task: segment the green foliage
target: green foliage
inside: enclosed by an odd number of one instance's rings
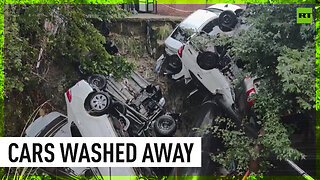
[[[259,122],[262,126],[262,130],[258,139],[253,142],[245,144],[243,143],[247,140],[243,133],[230,131],[228,132],[228,136],[222,136],[228,150],[218,155],[213,159],[224,165],[228,165],[232,159],[240,161],[238,169],[243,171],[248,169],[248,161],[252,156],[251,152],[256,146],[264,148],[255,156],[262,160],[259,164],[261,173],[268,165],[268,159],[272,153],[279,160],[286,160],[284,159],[296,160],[303,159],[304,155],[291,147],[290,134],[288,130],[281,122],[281,115],[291,113],[303,113],[308,114],[312,117],[316,107],[316,102],[314,96],[317,89],[314,80],[318,77],[319,69],[318,64],[316,72],[315,53],[316,55],[315,36],[316,32],[315,23],[309,24],[296,24],[296,7],[311,7],[307,5],[249,5],[243,17],[250,25],[249,30],[239,32],[232,36],[221,35],[212,37],[204,35],[195,38],[192,43],[196,47],[200,49],[205,49],[212,44],[217,45],[232,45],[229,53],[235,62],[241,60],[245,65],[244,70],[253,77],[261,77],[258,93],[254,98],[257,99],[253,107],[258,116]]]
[[[4,101],[3,96],[0,100],[0,137],[3,137],[4,135],[4,120],[3,122],[4,116]]]
[[[224,145],[227,150],[223,152],[216,154],[211,154],[211,159],[216,162],[217,162],[225,167],[230,171],[244,172],[247,171],[247,167],[251,158],[257,159],[258,154],[253,151],[252,144],[254,144],[254,140],[250,138],[246,137],[243,131],[239,131],[233,130],[235,125],[230,119],[220,118],[216,118],[215,121],[217,125],[210,127],[212,134],[217,137],[222,139]],[[237,161],[238,166],[232,168],[232,164]],[[226,124],[225,126],[222,124]]]
[[[4,50],[6,53],[5,74],[6,80],[5,85],[6,89],[5,93],[10,93],[13,88],[15,88],[20,91],[23,91],[25,81],[28,80],[23,77],[29,77],[31,72],[29,70],[31,67],[26,64],[26,61],[22,61],[22,57],[28,55],[25,54],[33,51],[24,51],[29,47],[26,39],[21,39],[21,36],[19,34],[19,26],[16,19],[16,15],[9,16],[10,11],[16,11],[16,7],[7,6],[5,13],[6,17],[6,25],[7,23],[6,32],[6,37],[5,41],[6,45]],[[29,59],[35,59],[35,57],[30,57]],[[12,43],[6,43],[10,41]],[[29,62],[30,64],[33,62]]]
[[[320,58],[320,53],[319,49],[320,45],[320,34],[318,33],[316,33],[316,45],[317,49],[316,54],[316,100],[317,98],[316,107],[317,112],[320,108]],[[319,32],[320,30],[320,10],[318,5],[316,8],[316,32]]]
[[[310,46],[305,46],[301,51],[293,49],[287,48],[285,47],[278,58],[279,63],[276,68],[277,68],[276,73],[281,77],[281,81],[283,84],[283,92],[286,93],[291,94],[291,93],[295,94],[296,100],[300,107],[298,110],[310,110],[315,109],[316,105],[314,94],[316,91],[316,85],[314,82],[316,72],[314,71],[315,67],[315,44],[310,44]]]
[[[112,73],[116,78],[120,78],[130,73],[133,68],[134,68],[134,64],[130,63],[127,62],[124,58],[119,56],[115,56],[109,61],[96,62],[84,61],[81,63],[86,71],[91,72],[96,72],[102,74],[106,74],[109,72],[114,72]],[[107,67],[107,69],[105,68],[103,67]]]
[[[319,114],[320,104],[320,58],[320,49],[319,51],[320,44],[319,39],[320,41],[320,34],[318,33],[320,29],[320,13],[319,4],[317,4],[316,11],[316,33],[317,31],[316,38],[316,78],[316,120],[317,118],[316,125],[316,142],[319,143],[320,141],[320,123],[319,118],[320,112]],[[320,173],[320,169],[318,168],[316,172],[318,176]],[[316,160],[318,164],[320,163],[320,159]],[[319,151],[317,151],[317,156],[319,155]]]
[[[114,34],[112,34],[111,37],[119,49],[120,53],[125,56],[128,57],[133,57],[136,59],[140,58],[146,53],[147,53],[146,49],[145,40],[140,38],[137,38],[133,36],[121,36]]]
[[[1,11],[0,20],[1,18],[0,25],[0,32],[1,36],[0,41],[0,78],[0,137],[3,136],[3,111],[4,113],[3,109],[4,93],[4,72],[3,74],[4,68],[4,47],[4,42],[3,44],[4,38],[3,36],[4,32],[4,3],[2,0],[0,3],[0,13]],[[1,176],[1,171],[0,174]]]
[[[111,73],[118,79],[132,71],[133,65],[121,57],[109,55],[103,46],[107,39],[100,32],[102,22],[117,18],[121,18],[127,14],[116,5],[62,5],[52,4],[50,5],[5,5],[5,44],[4,50],[5,54],[4,68],[5,68],[5,102],[6,135],[17,136],[20,132],[26,122],[27,118],[40,104],[47,100],[54,99],[54,106],[58,104],[58,108],[63,108],[63,93],[69,84],[73,84],[77,78],[75,70],[81,63],[83,68],[90,73]],[[59,73],[60,79],[54,79],[54,73]],[[51,79],[60,81],[50,82]]]
[[[262,85],[257,96],[257,100],[254,105],[254,110],[255,108],[256,113],[260,115],[259,118],[263,123],[263,130],[264,132],[260,134],[260,140],[259,145],[264,145],[264,152],[268,152],[268,154],[272,153],[272,154],[276,155],[277,159],[282,160],[288,159],[292,160],[296,160],[303,159],[304,155],[299,152],[291,147],[291,142],[289,138],[290,134],[286,128],[281,122],[280,115],[286,105],[280,95],[276,96],[270,92],[269,88],[263,88],[267,85]],[[284,101],[289,104],[290,100]]]
[[[123,3],[127,4],[131,4],[133,0],[62,0],[56,1],[58,0],[6,0],[6,3],[11,4],[123,4]],[[315,4],[315,0],[294,0],[290,1],[286,0],[225,0],[224,3],[241,4]],[[188,1],[189,4],[214,4],[218,2],[215,0],[206,0],[199,1],[191,0],[193,1]],[[181,0],[177,1],[170,1],[162,0],[157,3],[162,4],[168,4],[172,3],[181,4],[186,4],[186,1]]]
[[[158,40],[164,40],[169,36],[172,31],[172,27],[170,25],[166,24],[162,26],[161,26],[156,29],[155,30],[155,38]]]
[[[247,21],[252,25],[250,30],[241,33],[228,42],[232,44],[231,52],[235,59],[240,59],[244,61],[246,70],[256,77],[263,77],[264,85],[260,88],[271,94],[270,99],[264,99],[271,102],[274,98],[280,101],[279,106],[280,110],[275,113],[306,112],[315,108],[315,103],[314,94],[316,90],[314,80],[316,76],[315,67],[315,24],[296,24],[296,8],[302,5],[251,5],[246,13]],[[300,105],[297,108],[296,104]]]
[[[0,78],[0,136],[1,138],[4,134],[4,36],[3,38],[4,30],[4,5],[2,1],[0,4],[1,7],[0,8],[1,15],[0,20],[1,18],[0,27],[0,34],[2,34],[1,38],[0,39]],[[4,170],[3,168],[0,168],[0,178],[2,174],[3,176]]]
[[[113,5],[92,5],[88,6],[82,5],[78,6],[63,6],[58,8],[62,17],[62,26],[60,30],[58,30],[58,36],[53,38],[53,40],[50,45],[53,52],[55,52],[56,58],[61,59],[65,59],[80,63],[86,71],[93,73],[101,73],[103,74],[110,73],[114,74],[117,78],[121,78],[125,74],[129,73],[132,69],[133,65],[126,62],[124,58],[109,55],[103,47],[103,43],[105,43],[105,37],[100,34],[98,29],[96,29],[90,20],[93,19],[104,20],[109,21],[110,19],[123,17],[122,11]],[[122,69],[118,67],[122,65]]]
[[[95,73],[112,73],[119,78],[130,71],[133,66],[120,57],[115,57],[108,54],[102,45],[106,40],[94,26],[92,19],[105,20],[122,17],[125,13],[114,5],[21,5],[6,5],[6,45],[5,49],[6,55],[5,73],[6,79],[5,85],[6,89],[6,93],[10,93],[12,89],[16,89],[22,93],[25,85],[30,83],[34,77],[31,75],[36,71],[35,66],[40,47],[44,49],[43,58],[46,58],[46,61],[73,62],[80,63],[88,72]],[[46,30],[43,25],[47,22],[52,23],[57,30],[55,34],[51,29]]]
[[[6,0],[6,4],[121,4],[125,1],[121,0]]]

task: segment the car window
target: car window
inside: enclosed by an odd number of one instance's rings
[[[218,18],[215,19],[211,21],[202,28],[202,32],[203,31],[207,33],[210,33],[213,29],[213,28],[219,24]]]
[[[181,42],[186,42],[190,36],[194,33],[194,30],[192,29],[186,29],[179,26],[174,32],[171,36],[172,38],[177,40]]]

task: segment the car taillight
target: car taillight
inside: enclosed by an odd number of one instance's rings
[[[177,52],[178,56],[181,58],[182,58],[182,54],[184,47],[184,45],[182,45]]]
[[[71,90],[69,88],[66,93],[66,95],[68,99],[69,102],[71,102],[72,98]]]
[[[256,100],[257,99],[252,99],[252,94],[253,96],[256,92],[254,88],[251,88],[251,89],[247,91],[246,96],[247,94],[247,101],[250,108]]]

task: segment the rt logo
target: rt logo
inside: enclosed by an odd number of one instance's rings
[[[297,23],[312,23],[313,18],[312,17],[312,8],[297,8]]]

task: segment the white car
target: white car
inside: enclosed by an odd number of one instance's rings
[[[178,51],[178,56],[181,60],[182,65],[179,73],[172,75],[172,79],[177,79],[184,78],[186,85],[192,80],[200,83],[199,84],[207,90],[213,95],[220,95],[219,101],[231,114],[235,114],[234,110],[234,106],[235,98],[233,90],[231,88],[231,82],[236,79],[235,74],[239,70],[237,66],[231,62],[231,59],[227,56],[222,57],[223,55],[216,52],[216,49],[213,48],[209,51],[202,52],[192,46],[191,41],[190,41],[185,45],[181,46],[181,47]]]
[[[67,101],[68,117],[58,112],[52,112],[44,116],[42,116],[37,119],[26,129],[25,136],[30,137],[117,137],[119,136],[113,126],[113,123],[110,115],[106,114],[99,116],[90,116],[85,109],[84,104],[86,98],[93,90],[88,83],[83,80],[79,82],[65,93],[66,103]],[[126,168],[112,167],[101,167],[97,168],[81,167],[65,167],[56,168],[46,167],[48,168],[40,168],[50,175],[59,176],[96,176],[100,177],[112,175],[115,176],[137,176],[136,172],[134,168],[124,167]]]
[[[167,55],[171,55],[176,54],[178,49],[180,48],[183,43],[187,42],[188,39],[192,34],[203,31],[210,34],[216,30],[221,30],[219,29],[212,29],[219,23],[218,19],[220,15],[223,11],[230,11],[237,15],[243,11],[241,7],[236,5],[230,4],[220,3],[222,4],[216,4],[208,7],[208,8],[195,11],[179,24],[165,41],[165,51]]]
[[[236,33],[241,29],[245,29],[249,26],[241,25],[239,18],[231,11],[224,11],[211,22],[218,22],[211,26],[212,31],[209,33],[204,33],[202,32],[193,34],[188,41],[181,45],[177,52],[177,55],[172,55],[166,58],[166,68],[165,73],[175,80],[183,78],[187,85],[190,81],[197,83],[197,88],[189,95],[191,95],[200,90],[207,91],[212,100],[216,101],[234,121],[240,128],[242,114],[238,109],[246,109],[241,107],[240,107],[235,98],[235,93],[231,85],[233,81],[235,81],[240,70],[237,66],[226,53],[229,47],[222,47],[208,41],[207,44],[200,43],[196,40],[197,36],[205,35],[209,36],[216,35],[232,35]],[[253,85],[247,78],[244,82],[246,91],[252,89]],[[256,135],[253,129],[249,129],[250,133]],[[251,90],[253,92],[247,92],[248,97],[255,91]],[[241,103],[250,106],[251,101],[247,103]]]
[[[120,83],[111,77],[107,77],[99,75],[89,76],[88,81],[82,80],[65,92],[65,99],[67,106],[67,116],[57,112],[52,112],[38,118],[28,126],[25,132],[25,136],[30,137],[116,137],[139,136],[143,137],[156,135],[159,136],[172,136],[175,132],[178,115],[171,113],[167,113],[163,106],[165,102],[160,90],[157,86],[154,86],[141,77],[138,73],[132,72],[131,78],[124,78]],[[59,168],[42,168],[40,169],[51,175],[60,176],[132,176],[127,179],[135,179],[134,176],[154,176],[155,172],[148,168],[114,167],[101,167],[97,168],[81,167],[63,167]]]

